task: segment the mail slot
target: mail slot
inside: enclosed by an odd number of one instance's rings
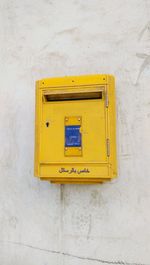
[[[102,183],[117,177],[116,152],[116,137],[115,86],[114,77],[111,75],[102,75],[98,74],[94,75],[69,77],[51,78],[41,80],[36,82],[36,107],[35,130],[35,176],[43,180],[51,181],[53,183],[81,183],[83,184]]]

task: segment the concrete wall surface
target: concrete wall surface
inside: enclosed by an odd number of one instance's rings
[[[150,264],[150,0],[27,0],[0,0],[0,7],[0,265],[75,265],[124,264],[131,265]],[[40,181],[33,177],[34,135],[35,80],[53,76],[76,75],[92,73],[107,73],[116,75],[117,113],[117,135],[119,179],[103,185],[68,185],[62,186]]]

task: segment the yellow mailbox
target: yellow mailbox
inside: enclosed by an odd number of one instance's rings
[[[114,77],[111,75],[106,75],[96,74],[98,75],[76,76],[44,79],[36,82],[36,111],[35,134],[35,175],[42,180],[47,180],[56,183],[101,183],[112,179],[117,176],[116,156],[116,124],[115,120],[116,116],[115,107],[115,88]]]

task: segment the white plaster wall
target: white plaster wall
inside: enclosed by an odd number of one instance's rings
[[[150,264],[150,0],[36,0],[0,0],[0,7],[0,265],[69,265],[128,264]],[[115,181],[107,184],[86,186],[72,185],[60,186],[38,181],[33,175],[34,139],[34,128],[35,80],[46,77],[57,76],[87,74],[92,73],[108,73],[116,75],[117,109],[117,130],[119,178]]]

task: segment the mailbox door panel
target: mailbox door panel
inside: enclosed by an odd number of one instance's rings
[[[42,117],[40,135],[40,162],[44,163],[77,162],[81,162],[85,163],[90,162],[97,162],[102,163],[107,162],[106,142],[107,136],[107,117],[105,103],[105,99],[90,99],[86,100],[75,100],[59,101],[47,102],[43,103],[42,112]],[[65,153],[65,117],[81,117],[82,123],[80,130],[81,133],[82,143],[80,155],[66,156]]]

